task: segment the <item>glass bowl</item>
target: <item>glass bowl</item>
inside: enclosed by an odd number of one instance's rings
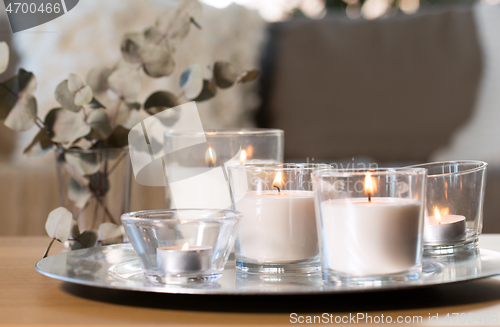
[[[228,210],[194,209],[172,209],[170,210],[153,210],[133,212],[122,215],[121,219],[124,225],[130,241],[137,254],[146,278],[151,282],[166,284],[211,283],[219,279],[233,247],[238,227],[242,214],[236,211]]]

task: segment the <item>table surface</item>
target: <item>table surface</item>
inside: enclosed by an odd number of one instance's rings
[[[323,318],[327,317],[333,322],[359,316],[358,326],[368,321],[360,315],[371,316],[372,322],[392,320],[392,325],[397,325],[397,320],[410,319],[422,326],[440,324],[447,325],[500,326],[500,277],[446,285],[433,286],[403,291],[372,292],[361,294],[298,296],[252,296],[248,297],[192,295],[156,294],[109,290],[66,283],[43,276],[35,271],[34,266],[41,257],[50,240],[48,237],[0,237],[0,325],[47,325],[113,326],[120,325],[178,325],[182,324],[201,325],[288,325],[294,321]],[[500,251],[500,234],[483,234],[480,239],[480,248]],[[51,254],[61,251],[62,247],[58,243],[51,249]]]

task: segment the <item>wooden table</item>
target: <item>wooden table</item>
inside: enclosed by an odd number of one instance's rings
[[[453,313],[461,313],[483,319],[474,321],[470,325],[500,326],[500,279],[491,278],[468,282],[402,291],[372,292],[360,294],[309,296],[252,296],[248,297],[151,294],[123,291],[115,291],[75,285],[54,280],[36,273],[34,264],[40,259],[49,241],[48,237],[0,237],[0,325],[58,325],[105,326],[128,325],[176,325],[189,323],[193,325],[278,325],[290,325],[292,312],[305,319],[325,313],[332,314],[332,320],[363,313],[375,319],[392,319],[394,326],[399,317],[422,317],[422,322],[414,320],[418,325],[433,325],[435,321],[429,324],[429,316],[439,315],[439,323],[446,324],[445,315],[450,314],[449,325],[464,326],[457,318],[453,325]],[[482,248],[500,251],[500,234],[488,234],[481,236],[480,244]],[[50,253],[55,253],[62,248],[57,244]],[[492,319],[495,314],[499,321],[494,323]],[[485,322],[485,316],[489,315],[489,322]]]

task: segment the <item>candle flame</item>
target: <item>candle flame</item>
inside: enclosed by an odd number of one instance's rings
[[[441,220],[441,215],[438,208],[437,207],[434,209],[434,213],[436,220],[440,222]]]
[[[182,247],[181,251],[188,251],[189,249],[189,244],[186,242]]]
[[[272,187],[274,187],[278,189],[278,193],[280,194],[280,190],[282,187],[283,183],[282,176],[282,172],[278,172],[275,177],[273,182]]]
[[[365,178],[364,185],[365,191],[365,195],[366,193],[369,197],[374,194],[373,193],[374,188],[373,183],[372,177],[370,173],[366,173]]]
[[[210,147],[209,147],[206,152],[205,155],[205,161],[208,165],[212,167],[215,166],[215,163],[217,156],[214,149]]]
[[[245,150],[242,150],[240,155],[240,159],[239,160],[240,164],[243,164],[245,162],[247,158],[247,154]]]

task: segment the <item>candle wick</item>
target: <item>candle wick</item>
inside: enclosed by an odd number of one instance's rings
[[[278,192],[279,196],[280,194],[280,188],[277,186],[275,186],[273,185],[274,188],[277,188]]]
[[[371,193],[366,194],[368,195],[368,201],[371,202]]]

